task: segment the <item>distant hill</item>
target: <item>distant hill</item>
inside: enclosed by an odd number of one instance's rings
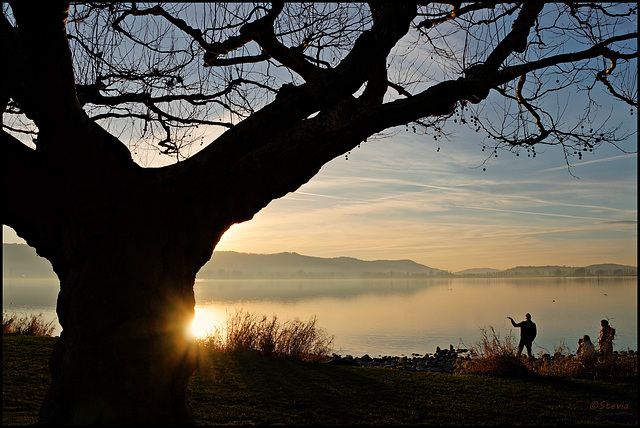
[[[202,267],[197,276],[199,278],[256,278],[263,277],[270,278],[293,277],[360,277],[423,275],[427,276],[448,275],[448,272],[422,265],[410,260],[388,260],[366,261],[348,257],[328,258],[312,257],[289,252],[274,254],[255,254],[226,251],[216,251],[209,262]],[[37,255],[35,249],[25,244],[3,244],[3,277],[15,277],[44,278],[55,277],[51,264],[45,259]]]
[[[588,275],[592,276],[613,275],[637,275],[637,267],[615,264],[595,264],[590,266],[580,267],[554,266],[529,266],[525,267],[521,266],[501,271],[501,276],[584,276]]]
[[[471,275],[482,275],[491,274],[499,272],[502,272],[498,269],[488,268],[473,268],[471,269],[467,269],[460,271],[454,273],[454,275],[460,276]]]
[[[410,277],[418,278],[443,277],[507,277],[530,276],[576,276],[637,275],[637,267],[615,264],[596,264],[583,267],[551,266],[520,266],[505,270],[486,268],[468,269],[454,273],[434,268],[408,260],[383,260],[367,261],[349,257],[324,258],[301,255],[291,252],[272,254],[256,254],[227,251],[215,251],[210,261],[205,264],[196,277],[202,279],[293,278],[371,278]],[[38,256],[33,248],[25,244],[3,244],[3,277],[12,278],[20,277],[33,278],[56,278],[51,265],[46,259]]]
[[[198,278],[265,277],[325,277],[329,276],[344,277],[367,276],[371,277],[386,276],[426,275],[424,276],[448,275],[448,272],[423,265],[410,260],[386,260],[366,261],[349,257],[324,258],[301,255],[296,253],[288,252],[273,254],[256,254],[227,251],[216,251],[209,262],[198,272]]]

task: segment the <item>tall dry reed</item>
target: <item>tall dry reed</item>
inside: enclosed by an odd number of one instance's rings
[[[524,374],[528,374],[529,370],[521,359],[516,357],[517,345],[515,337],[511,331],[501,339],[500,334],[491,326],[488,328],[481,328],[481,338],[475,345],[470,347],[470,352],[471,356],[458,362],[458,371],[461,373],[467,373],[488,374],[500,376],[520,376]]]
[[[266,316],[261,316],[238,309],[236,313],[228,315],[224,324],[214,326],[206,335],[199,340],[205,349],[221,352],[240,352],[254,350],[266,356],[291,357],[303,360],[316,361],[324,359],[330,354],[333,337],[328,335],[325,330],[318,327],[316,318],[314,317],[307,321],[296,319],[280,324],[276,315],[270,319]]]
[[[10,315],[3,312],[2,317],[2,321],[3,333],[10,333],[23,335],[42,336],[51,336],[55,328],[54,324],[55,320],[48,322],[44,321],[44,317],[42,313],[37,315],[33,314],[23,314],[21,317],[14,313]]]
[[[615,351],[611,354],[605,355],[598,353],[588,357],[580,357],[572,354],[568,346],[563,342],[555,346],[553,355],[541,352],[538,357],[531,360],[524,356],[520,358],[516,357],[517,347],[516,339],[511,331],[502,338],[492,326],[487,329],[481,329],[481,338],[474,346],[470,347],[470,357],[462,358],[457,362],[457,372],[464,374],[470,373],[517,377],[530,376],[544,376],[570,378],[578,378],[596,380],[637,380],[638,362],[636,353],[632,350]]]

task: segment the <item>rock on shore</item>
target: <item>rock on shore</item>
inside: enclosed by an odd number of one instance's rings
[[[456,363],[471,358],[476,354],[466,349],[454,349],[451,344],[448,350],[441,350],[438,346],[436,352],[432,354],[427,353],[422,356],[413,353],[411,357],[403,356],[388,356],[373,358],[366,354],[361,357],[354,357],[350,355],[343,357],[337,354],[333,354],[331,359],[326,362],[328,364],[382,368],[405,370],[416,372],[454,374]],[[572,353],[567,356],[557,353],[555,355],[543,354],[539,360],[543,362],[555,359],[566,358],[576,358]],[[613,355],[614,359],[627,357],[627,355],[633,356],[637,353],[631,349],[626,351],[613,351]],[[538,362],[538,357],[533,359]]]
[[[342,356],[337,354],[333,354],[331,359],[326,363],[329,364],[370,367],[375,368],[384,368],[404,370],[431,373],[440,373],[449,374],[453,373],[456,360],[459,356],[463,357],[470,352],[466,349],[454,349],[452,345],[448,349],[441,349],[437,347],[436,352],[422,355],[413,353],[410,357],[406,356],[381,356],[376,358],[372,358],[367,354],[361,357],[354,357],[350,355]]]

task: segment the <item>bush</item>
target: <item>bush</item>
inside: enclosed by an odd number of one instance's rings
[[[457,364],[457,371],[464,374],[471,373],[512,377],[520,377],[524,375],[531,375],[531,372],[523,360],[523,359],[516,357],[517,345],[516,340],[511,332],[502,340],[494,328],[490,326],[488,330],[481,328],[481,340],[474,346],[470,347],[470,356],[466,358],[459,360]]]
[[[535,371],[542,375],[569,378],[576,378],[592,380],[637,380],[637,355],[634,351],[629,350],[625,351],[615,351],[609,356],[605,356],[598,354],[590,357],[584,358],[577,357],[571,354],[567,355],[556,353],[552,356],[545,354],[539,359],[533,362],[533,367]]]
[[[540,353],[539,357],[530,361],[526,356],[516,357],[517,347],[516,340],[511,332],[502,339],[492,326],[487,329],[481,329],[481,340],[474,346],[470,348],[470,356],[458,359],[456,371],[462,374],[471,373],[509,377],[538,376],[587,379],[592,380],[637,380],[637,372],[638,368],[637,355],[633,350],[621,351],[615,351],[610,355],[606,356],[598,354],[588,358],[582,358],[571,354],[569,348],[563,343],[554,347],[554,354]]]
[[[54,324],[55,320],[49,322],[45,322],[42,313],[37,315],[31,314],[27,315],[23,315],[19,318],[17,314],[7,315],[9,314],[3,312],[2,319],[3,334],[8,333],[23,335],[42,336],[50,337],[52,334],[55,328]]]
[[[239,310],[235,314],[228,316],[225,325],[217,325],[203,337],[198,340],[205,349],[220,352],[232,352],[257,351],[266,356],[290,357],[307,361],[319,361],[327,358],[331,350],[332,336],[328,336],[325,330],[317,327],[315,316],[306,322],[296,319],[280,324],[275,314],[270,320],[265,316],[260,316]]]

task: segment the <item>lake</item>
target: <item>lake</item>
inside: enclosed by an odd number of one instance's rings
[[[513,328],[506,316],[511,316],[519,323],[528,311],[539,329],[532,351],[553,353],[556,346],[563,344],[575,353],[578,338],[588,333],[595,343],[598,336],[601,319],[609,319],[617,332],[615,349],[637,349],[637,277],[579,278],[519,278],[373,279],[197,280],[195,285],[196,311],[193,330],[198,334],[203,334],[239,310],[268,316],[276,315],[281,322],[297,318],[305,321],[315,316],[318,326],[333,336],[333,352],[352,356],[405,355],[431,353],[438,347],[471,347],[481,339],[482,329],[493,327],[502,339],[511,332],[519,338],[519,329]],[[57,280],[3,279],[3,313],[42,313],[47,321],[56,319],[55,306],[58,285]],[[59,334],[60,327],[56,320],[54,336]]]

